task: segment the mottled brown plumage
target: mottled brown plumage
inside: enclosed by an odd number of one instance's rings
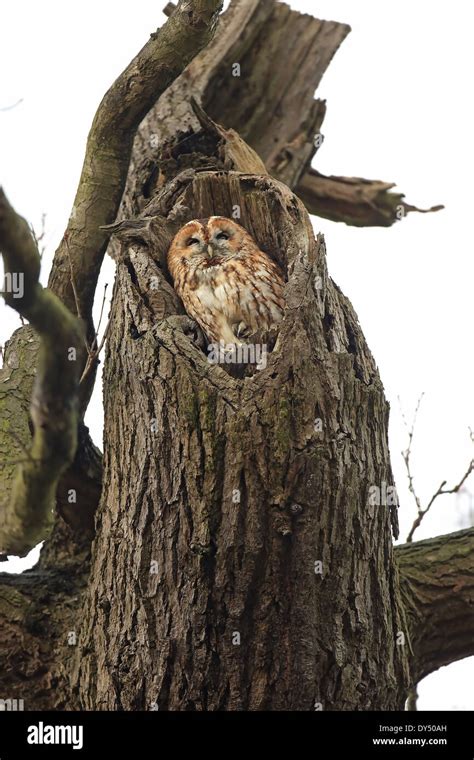
[[[246,230],[233,220],[218,215],[207,219],[190,221],[180,229],[174,238],[168,252],[168,266],[173,279],[175,288],[190,316],[195,319],[212,342],[228,344],[241,344],[239,337],[245,332],[250,334],[273,327],[282,319],[284,308],[283,288],[284,282],[278,267],[258,246]]]

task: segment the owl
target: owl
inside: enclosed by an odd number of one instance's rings
[[[260,330],[269,330],[282,319],[284,308],[284,280],[277,266],[266,253],[260,250],[248,232],[236,222],[223,216],[213,216],[207,219],[193,220],[182,227],[173,239],[167,255],[168,268],[173,279],[175,289],[182,301],[188,314],[198,323],[210,341],[221,344],[242,345],[240,338],[243,334],[252,334]]]

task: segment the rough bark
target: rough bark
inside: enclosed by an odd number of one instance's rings
[[[222,214],[229,216],[237,203],[241,209],[241,220],[262,247],[288,269],[287,314],[267,367],[246,380],[233,379],[222,367],[210,365],[201,349],[182,331],[183,317],[148,318],[129,258],[119,262],[112,312],[112,329],[107,351],[105,386],[105,476],[108,484],[99,511],[90,585],[85,603],[76,678],[81,702],[86,708],[147,709],[156,703],[160,709],[313,709],[318,702],[326,709],[394,709],[403,706],[408,679],[404,649],[396,644],[404,625],[398,605],[396,572],[393,566],[389,508],[369,505],[370,485],[392,482],[387,445],[387,406],[378,374],[350,304],[327,275],[323,239],[316,242],[304,207],[286,187],[266,176],[218,172],[189,173],[175,196],[168,194],[161,208],[161,234],[147,252],[158,265],[166,252],[166,220],[171,231],[186,218]]]
[[[0,698],[24,700],[24,710],[74,709],[70,687],[70,672],[75,651],[75,637],[79,634],[77,613],[81,593],[87,579],[89,542],[82,546],[76,543],[67,525],[58,517],[52,534],[37,566],[20,575],[0,574]]]
[[[26,300],[38,296],[20,312],[42,331],[44,348],[37,358],[32,353],[37,344],[31,343],[29,351],[16,354],[19,360],[27,357],[28,363],[16,366],[17,383],[16,425],[22,434],[15,439],[18,448],[24,448],[30,419],[26,411],[30,395],[18,398],[19,391],[28,390],[32,366],[38,366],[37,391],[41,387],[42,398],[37,393],[32,406],[32,420],[36,421],[31,454],[13,478],[9,459],[5,463],[5,500],[10,506],[3,508],[0,529],[0,551],[23,555],[46,536],[52,525],[54,501],[65,504],[64,495],[82,483],[84,477],[90,481],[81,491],[81,496],[97,496],[98,469],[100,465],[91,441],[83,436],[81,440],[87,447],[74,459],[78,434],[77,402],[64,392],[81,377],[87,355],[72,338],[66,345],[76,347],[77,361],[64,364],[58,359],[68,331],[72,332],[71,312],[81,318],[90,350],[94,344],[95,336],[92,314],[95,290],[108,239],[102,227],[115,219],[125,186],[135,132],[146,113],[197,52],[208,43],[214,33],[222,4],[220,0],[182,0],[174,10],[166,24],[155,33],[108,90],[97,110],[88,138],[84,163],[69,223],[54,258],[47,291],[37,285],[41,261],[25,222],[21,240],[16,240],[16,225],[10,220],[6,199],[0,197],[2,217],[1,243],[6,264],[16,263],[20,248],[23,252],[21,270],[25,278]],[[81,505],[77,500],[75,510],[67,506],[60,513],[77,529],[91,532],[91,518],[97,505],[97,501]],[[95,356],[77,391],[80,418],[84,416],[94,384],[97,361]],[[0,431],[0,452],[15,450],[11,443],[12,430],[6,424]],[[29,340],[28,328],[22,328],[16,339],[18,345]],[[0,409],[11,417],[11,405],[0,396]],[[45,313],[57,315],[45,328]],[[8,304],[16,308],[20,303],[7,297]],[[31,505],[35,498],[38,503],[33,511]],[[30,493],[33,487],[37,492],[33,498]]]

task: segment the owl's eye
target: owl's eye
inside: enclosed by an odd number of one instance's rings
[[[229,234],[225,232],[221,232],[216,235],[216,239],[219,240],[228,240],[230,236],[229,235]]]
[[[189,246],[199,243],[199,239],[192,237],[191,237],[186,241],[186,245]]]

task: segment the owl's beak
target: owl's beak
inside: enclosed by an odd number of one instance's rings
[[[211,244],[208,244],[207,249],[208,258],[212,258],[213,254],[213,250]]]

